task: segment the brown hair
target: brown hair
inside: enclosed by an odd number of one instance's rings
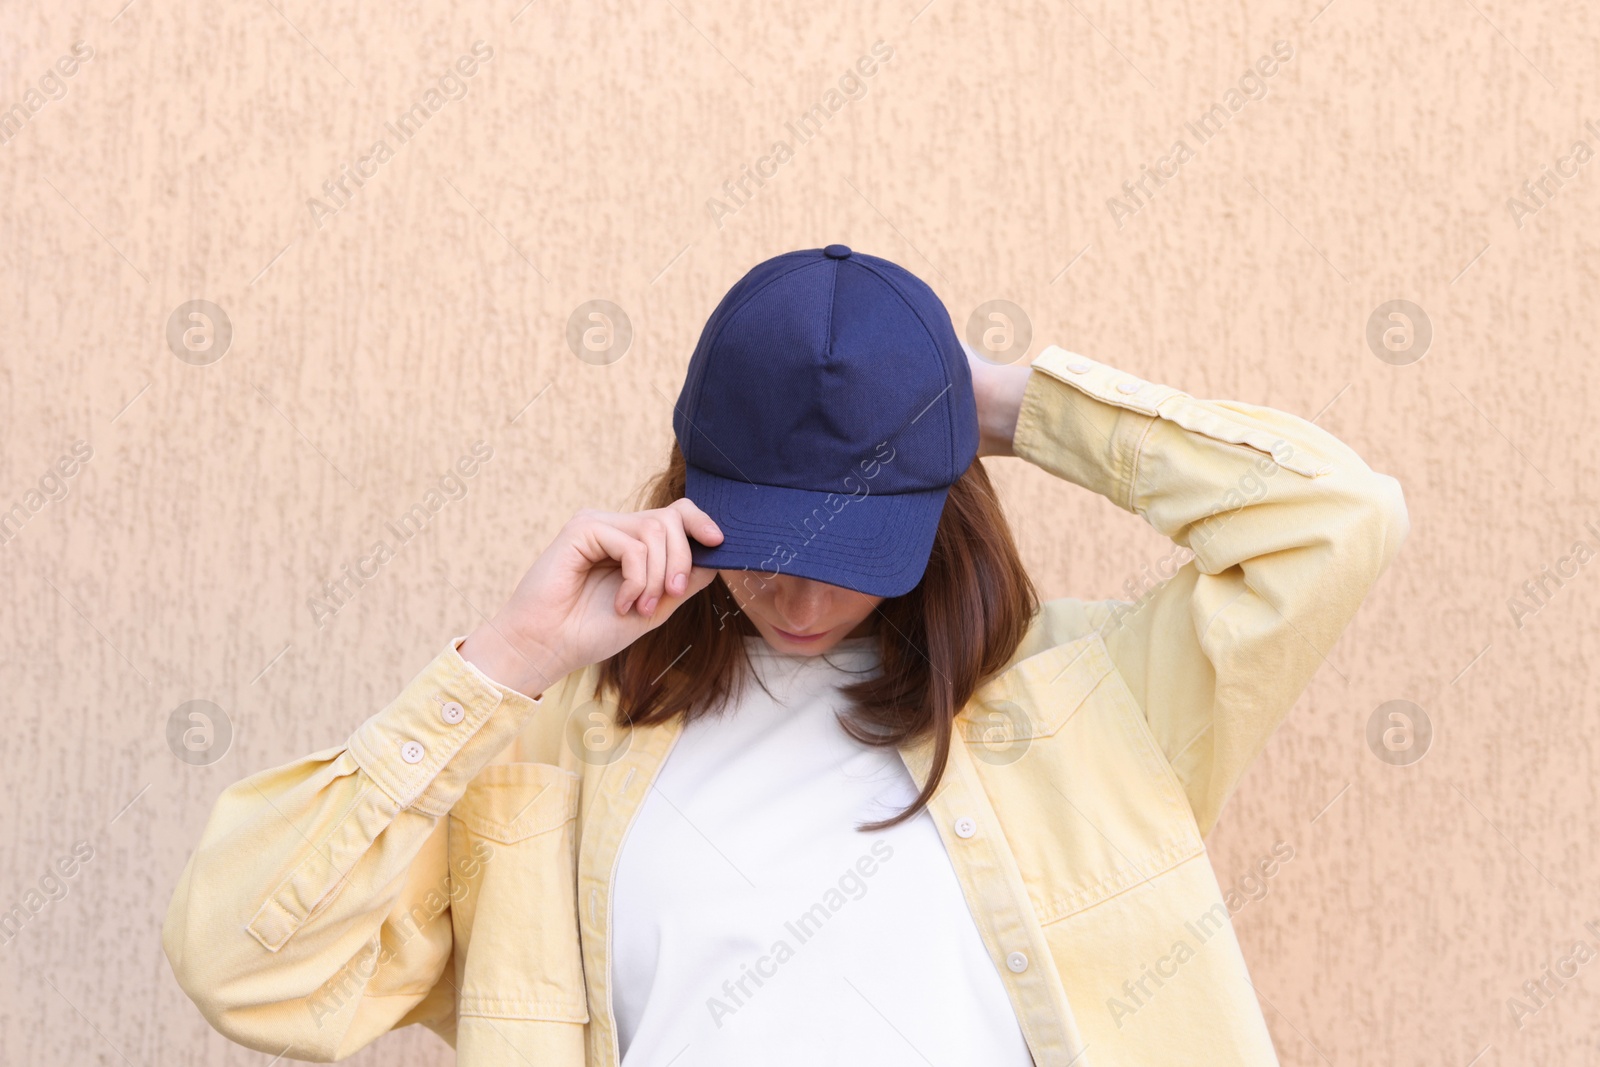
[[[913,805],[891,818],[857,828],[869,832],[893,826],[923,810],[943,777],[956,716],[980,684],[1007,664],[1039,607],[1036,591],[1023,567],[1001,505],[982,463],[975,460],[949,490],[923,578],[914,589],[879,604],[878,649],[882,670],[877,675],[839,687],[851,708],[839,720],[852,737],[873,746],[897,746],[932,733],[936,741],[930,775]],[[618,721],[629,726],[665,723],[680,714],[689,722],[737,694],[749,668],[741,636],[756,633],[719,575],[660,625],[600,664],[599,689],[618,694]],[[646,484],[640,494],[644,508],[664,508],[685,495],[685,460],[675,441],[666,467]]]

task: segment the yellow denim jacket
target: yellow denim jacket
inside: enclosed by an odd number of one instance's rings
[[[1192,555],[1130,600],[1047,600],[1008,666],[983,684],[960,716],[945,778],[929,807],[1038,1067],[1269,1065],[1278,1062],[1203,841],[1249,763],[1263,748],[1409,532],[1402,489],[1334,437],[1303,418],[1244,402],[1204,400],[1052,346],[1032,364],[1014,439],[1015,454],[1136,514]],[[534,699],[494,682],[459,655],[457,638],[344,743],[244,779],[221,794],[168,907],[162,944],[179,983],[217,1031],[268,1054],[326,1062],[348,1056],[393,1028],[421,1022],[453,1044],[463,1067],[609,1067],[618,1063],[610,968],[613,871],[625,833],[680,731],[677,724],[625,731],[613,723],[614,703],[595,697],[596,667],[571,672]],[[914,781],[927,780],[929,744],[900,750]]]

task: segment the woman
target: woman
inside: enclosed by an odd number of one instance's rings
[[[561,529],[492,620],[452,643],[345,743],[245,779],[222,794],[170,904],[162,939],[178,980],[213,1026],[240,1043],[295,1059],[337,1060],[396,1027],[422,1022],[454,1044],[460,1064],[609,1065],[792,1063],[1072,1065],[1273,1064],[1277,1061],[1203,843],[1228,797],[1405,538],[1409,522],[1399,485],[1307,420],[1249,403],[1203,400],[1050,346],[1030,367],[996,367],[966,355],[929,287],[891,262],[834,245],[765,261],[731,289],[706,324],[674,413],[675,447],[640,512],[581,512]],[[978,455],[1021,457],[1140,516],[1194,556],[1129,601],[1036,600]]]

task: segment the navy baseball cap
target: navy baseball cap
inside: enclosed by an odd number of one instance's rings
[[[945,307],[925,283],[895,263],[836,245],[781,254],[757,265],[729,290],[705,324],[675,407],[673,429],[687,465],[686,495],[720,526],[725,541],[711,548],[690,540],[697,566],[794,575],[888,598],[914,589],[924,572],[949,488],[977,458],[978,426],[970,369]]]

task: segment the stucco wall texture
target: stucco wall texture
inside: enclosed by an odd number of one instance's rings
[[[158,941],[164,907],[213,799],[229,782],[342,740],[456,635],[493,610],[562,522],[581,506],[621,507],[667,454],[672,402],[705,316],[744,270],[779,251],[839,242],[901,262],[931,283],[964,333],[974,315],[1006,358],[1031,358],[1052,342],[1201,396],[1262,403],[1315,419],[1405,487],[1411,538],[1232,800],[1208,845],[1285,1065],[1558,1065],[1600,1062],[1599,792],[1594,671],[1600,579],[1594,352],[1600,131],[1596,9],[1578,2],[1308,0],[1174,5],[946,0],[869,3],[557,2],[75,0],[7,6],[0,22],[1,509],[20,508],[0,545],[6,729],[0,829],[0,909],[27,913],[0,947],[0,1061],[10,1064],[242,1065],[272,1060],[213,1034],[173,981]],[[1043,595],[1130,596],[1171,547],[1136,517],[1016,460],[988,460]],[[449,1047],[415,1027],[384,1038],[353,1063],[449,1064]],[[371,576],[340,604],[323,596],[347,566]],[[426,527],[405,541],[389,525],[420,503]],[[472,477],[448,477],[477,448]]]

